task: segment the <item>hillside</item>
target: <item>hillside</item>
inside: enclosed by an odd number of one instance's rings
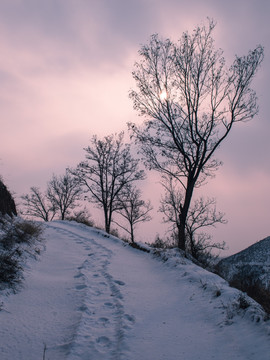
[[[217,272],[232,285],[246,292],[256,300],[260,302],[270,314],[270,301],[269,303],[270,295],[270,237],[266,238],[257,242],[246,249],[236,254],[221,260],[217,265]]]
[[[0,313],[0,360],[35,360],[44,358],[48,360],[173,360],[179,359],[190,360],[223,359],[238,360],[269,360],[270,346],[270,326],[261,307],[255,302],[239,291],[228,286],[227,282],[216,275],[208,272],[186,259],[176,250],[146,253],[130,247],[118,239],[98,230],[74,222],[50,222],[44,225],[44,238],[45,248],[38,261],[30,259],[26,265],[24,285],[19,292],[8,297],[2,292],[1,297],[2,306]]]
[[[264,266],[269,267],[270,265],[270,236],[262,240],[257,242],[245,249],[233,255],[221,260],[219,264],[221,268],[224,264],[224,272],[225,270],[225,264],[231,265],[238,264],[248,264]],[[229,271],[229,267],[228,267],[226,274],[227,278],[232,276]]]

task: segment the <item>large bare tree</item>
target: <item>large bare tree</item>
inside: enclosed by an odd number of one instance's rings
[[[123,192],[126,186],[134,181],[141,180],[145,177],[144,171],[138,169],[139,160],[133,158],[131,154],[130,144],[124,143],[124,132],[118,134],[106,136],[100,139],[95,135],[91,138],[91,145],[84,149],[86,153],[86,160],[80,163],[75,170],[69,170],[74,174],[89,195],[90,201],[94,203],[103,210],[104,215],[105,229],[110,234],[110,230],[113,214],[119,207],[118,199],[121,198]]]
[[[258,111],[256,93],[249,87],[263,59],[263,48],[259,45],[245,56],[237,56],[230,68],[226,67],[222,51],[215,49],[212,34],[216,24],[210,19],[208,25],[195,28],[192,34],[185,32],[177,44],[169,40],[162,40],[156,35],[152,36],[149,43],[140,49],[140,61],[135,64],[133,75],[138,89],[130,91],[130,96],[134,103],[134,107],[145,119],[142,125],[128,124],[140,147],[140,151],[145,157],[145,162],[148,167],[173,177],[177,180],[183,194],[183,198],[180,204],[178,243],[179,248],[186,250],[186,222],[194,188],[199,186],[218,169],[220,163],[214,156],[216,151],[232,129],[236,123],[245,121],[254,117]]]

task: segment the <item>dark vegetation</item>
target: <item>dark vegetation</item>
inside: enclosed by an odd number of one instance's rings
[[[0,178],[0,215],[2,215],[2,216],[6,214],[10,216],[17,215],[16,207],[15,204],[14,200],[12,196],[5,185],[4,184]]]
[[[244,265],[238,273],[237,272],[229,282],[230,286],[234,287],[244,292],[260,304],[261,304],[265,311],[270,315],[270,287],[266,288],[265,284],[260,280],[261,273],[259,268],[254,269],[251,265]],[[261,271],[265,272],[262,266]]]
[[[0,217],[0,289],[12,289],[15,291],[17,286],[23,277],[23,273],[22,262],[26,254],[34,256],[36,253],[37,249],[34,249],[34,245],[37,239],[40,237],[42,230],[41,226],[31,221],[27,221],[17,217],[17,214],[14,200],[12,196],[5,185],[0,180],[0,202],[1,206]]]
[[[27,256],[36,256],[39,252],[39,248],[35,246],[42,232],[42,226],[31,221],[27,221],[19,218],[6,216],[2,216],[0,219],[0,289],[10,288],[15,291],[17,286],[23,278],[22,264],[26,257]]]
[[[240,252],[227,258],[221,260],[216,266],[216,272],[221,276],[228,281],[231,286],[247,293],[252,298],[262,305],[266,312],[270,315],[270,236],[254,244]]]
[[[67,220],[72,221],[74,221],[83,224],[87,226],[92,227],[95,225],[88,210],[85,208],[74,212],[73,214],[67,217]]]

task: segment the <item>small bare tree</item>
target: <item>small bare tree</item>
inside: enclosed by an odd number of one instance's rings
[[[263,59],[263,46],[258,46],[245,56],[237,57],[229,69],[225,68],[225,62],[222,51],[215,49],[212,34],[216,24],[210,19],[207,26],[197,27],[192,34],[185,32],[177,44],[169,40],[162,40],[156,35],[152,36],[149,43],[142,47],[139,53],[142,61],[136,63],[133,75],[138,89],[130,92],[130,96],[138,113],[146,118],[142,126],[129,124],[131,132],[140,146],[140,150],[145,158],[145,162],[148,168],[156,170],[162,174],[166,174],[175,178],[182,192],[183,196],[179,205],[179,220],[178,243],[179,248],[186,250],[186,225],[194,189],[199,186],[219,168],[220,162],[213,157],[223,141],[229,134],[236,123],[243,122],[252,118],[258,113],[257,98],[250,85]]]
[[[30,190],[30,194],[27,194],[22,196],[23,204],[26,210],[25,210],[24,214],[31,217],[40,218],[45,221],[52,221],[56,213],[56,208],[48,198],[46,193],[44,195],[38,187],[31,187]]]
[[[216,211],[216,203],[215,199],[204,199],[201,197],[190,206],[187,218],[185,231],[187,240],[186,249],[193,257],[200,260],[200,258],[210,256],[211,250],[216,249],[224,249],[225,243],[212,242],[212,236],[203,231],[205,229],[211,227],[216,227],[217,224],[226,224],[227,222],[224,218],[224,213]],[[178,233],[180,230],[180,214],[181,209],[180,205],[183,200],[183,195],[176,185],[174,180],[170,177],[163,176],[163,180],[162,184],[165,190],[165,194],[161,200],[161,205],[159,209],[164,215],[164,222],[171,224],[170,230],[178,237]]]
[[[47,196],[50,201],[53,205],[60,213],[61,218],[63,221],[68,214],[70,210],[75,208],[82,192],[78,179],[73,176],[67,171],[63,176],[58,177],[54,174],[52,178],[48,183]]]
[[[116,212],[122,216],[127,222],[127,227],[121,224],[115,220],[114,221],[118,226],[127,232],[130,236],[131,242],[134,243],[135,241],[134,233],[136,225],[143,222],[149,221],[151,220],[150,211],[153,209],[151,205],[150,201],[145,201],[141,199],[141,190],[137,189],[131,185],[126,187],[125,191],[118,200],[119,208]]]
[[[227,222],[224,217],[224,213],[220,212],[216,210],[216,200],[212,198],[204,199],[202,197],[194,201],[193,207],[191,206],[188,214],[186,226],[187,242],[187,249],[191,254],[195,258],[199,260],[207,260],[211,255],[211,251],[214,249],[225,250],[225,242],[220,243],[212,241],[212,236],[206,233],[204,229],[211,227],[216,227],[217,224],[226,224]]]
[[[80,163],[75,170],[69,170],[75,176],[84,188],[86,193],[90,193],[89,200],[103,210],[104,215],[105,229],[109,234],[112,220],[113,213],[118,209],[119,205],[118,200],[122,195],[126,186],[135,181],[144,179],[145,175],[144,171],[138,169],[139,160],[133,158],[131,154],[130,144],[124,144],[124,132],[104,137],[99,140],[97,136],[93,136],[91,140],[91,145],[84,149],[86,152],[86,161]]]

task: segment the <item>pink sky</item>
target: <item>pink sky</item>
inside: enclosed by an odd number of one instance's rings
[[[230,253],[236,252],[269,235],[270,171],[270,125],[268,112],[270,73],[269,46],[270,32],[269,20],[270,4],[268,0],[201,1],[117,0],[113,1],[51,0],[2,0],[0,4],[0,41],[1,45],[0,68],[0,107],[1,111],[0,156],[0,173],[11,190],[16,193],[17,203],[22,194],[28,192],[31,186],[45,187],[53,173],[62,174],[67,166],[74,166],[84,158],[83,147],[87,146],[90,138],[95,133],[101,136],[127,129],[126,124],[129,120],[136,122],[138,118],[128,97],[128,92],[134,85],[131,74],[140,45],[147,42],[151,34],[155,33],[178,40],[184,30],[191,30],[209,16],[218,21],[215,33],[216,46],[222,48],[229,65],[235,54],[243,55],[260,43],[265,47],[265,60],[253,84],[259,98],[260,114],[249,123],[238,125],[220,149],[217,157],[225,163],[213,179],[203,189],[207,195],[216,197],[218,208],[225,213],[229,224],[221,226],[214,232],[215,240],[226,241]],[[154,238],[159,228],[160,215],[156,216],[159,199],[152,190],[154,179],[152,174],[145,186],[145,196],[151,198],[155,206],[152,223],[142,228],[141,238]]]

